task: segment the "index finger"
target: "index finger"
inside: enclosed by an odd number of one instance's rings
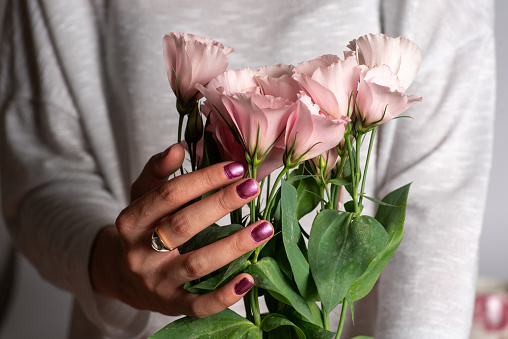
[[[156,187],[146,194],[129,205],[119,216],[117,220],[117,227],[120,232],[126,231],[131,236],[136,236],[153,228],[154,223],[177,210],[186,203],[203,195],[209,192],[228,185],[242,178],[244,174],[244,169],[242,164],[238,162],[225,162],[209,166],[200,170],[186,174],[170,180]]]

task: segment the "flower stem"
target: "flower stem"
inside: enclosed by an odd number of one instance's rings
[[[260,325],[261,320],[259,304],[258,292],[258,288],[257,286],[253,286],[250,292],[249,291],[252,311],[254,322],[255,325],[259,327]]]
[[[276,187],[280,182],[285,174],[289,171],[289,167],[284,167],[284,168],[279,175],[278,175],[270,193],[270,195],[266,204],[264,213],[263,218],[265,220],[270,221],[271,216],[270,214],[270,210],[272,206],[275,194],[277,191]]]
[[[350,161],[349,160],[351,171],[352,182],[353,188],[353,197],[352,195],[354,205],[354,209],[355,213],[359,213],[358,199],[357,186],[356,174],[358,174],[354,166],[357,161],[359,160],[353,153],[350,139],[349,138],[349,133],[346,133],[345,138],[349,157]],[[359,152],[358,148],[357,150],[356,148],[355,152]]]
[[[369,145],[368,152],[367,156],[363,175],[362,180],[360,195],[360,204],[362,204],[364,191],[365,184],[367,176],[368,167],[370,159],[372,149],[377,129],[377,127],[376,127],[372,130]]]
[[[345,298],[344,297],[342,304],[341,312],[340,316],[339,325],[337,330],[335,339],[339,339],[341,335],[343,329],[345,317],[347,309],[347,302]]]
[[[329,322],[329,316],[324,307],[323,305],[321,308],[321,310],[322,318],[325,331],[330,329]]]
[[[179,114],[179,118],[178,133],[178,143],[181,144],[182,138],[183,121],[185,116],[184,114]],[[183,169],[183,165],[182,167],[181,165],[180,170],[181,175],[183,175],[184,174]]]

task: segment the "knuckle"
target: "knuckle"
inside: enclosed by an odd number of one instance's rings
[[[217,195],[216,203],[216,207],[218,210],[218,212],[221,212],[233,210],[236,206],[233,206],[232,202],[228,194],[227,195],[227,190],[221,190]]]
[[[207,266],[206,261],[200,256],[196,255],[192,253],[189,253],[183,262],[183,266],[187,279],[192,280],[205,275]]]
[[[250,250],[250,249],[240,236],[230,236],[231,240],[232,240],[229,246],[233,256],[238,257],[243,254]]]
[[[129,209],[125,209],[120,212],[120,213],[116,219],[115,223],[116,229],[120,232],[125,229],[129,229],[132,225],[132,217],[128,210]]]
[[[214,171],[210,170],[205,170],[205,171],[201,177],[201,179],[203,187],[212,188],[216,186],[217,177],[218,177]]]
[[[185,239],[190,239],[193,235],[190,231],[189,223],[186,216],[181,213],[177,213],[168,218],[168,222],[171,226],[170,230],[171,236],[178,239],[180,238]]]
[[[204,305],[200,302],[197,301],[192,303],[189,306],[189,312],[191,316],[199,318],[204,318],[210,315],[208,311],[206,310]]]
[[[177,204],[182,193],[177,184],[174,183],[170,181],[169,182],[163,185],[161,185],[158,191],[158,196],[159,194],[160,199],[172,205],[173,204]]]

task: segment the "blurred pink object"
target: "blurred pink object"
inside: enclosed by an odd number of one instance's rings
[[[508,281],[497,280],[493,279],[481,278],[478,283],[474,314],[471,335],[470,339],[501,339],[508,338]]]

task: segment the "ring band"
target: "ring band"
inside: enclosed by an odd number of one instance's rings
[[[159,236],[157,228],[153,231],[151,241],[151,245],[153,249],[159,252],[168,252],[173,250],[177,247],[173,248],[167,247],[160,236]]]

